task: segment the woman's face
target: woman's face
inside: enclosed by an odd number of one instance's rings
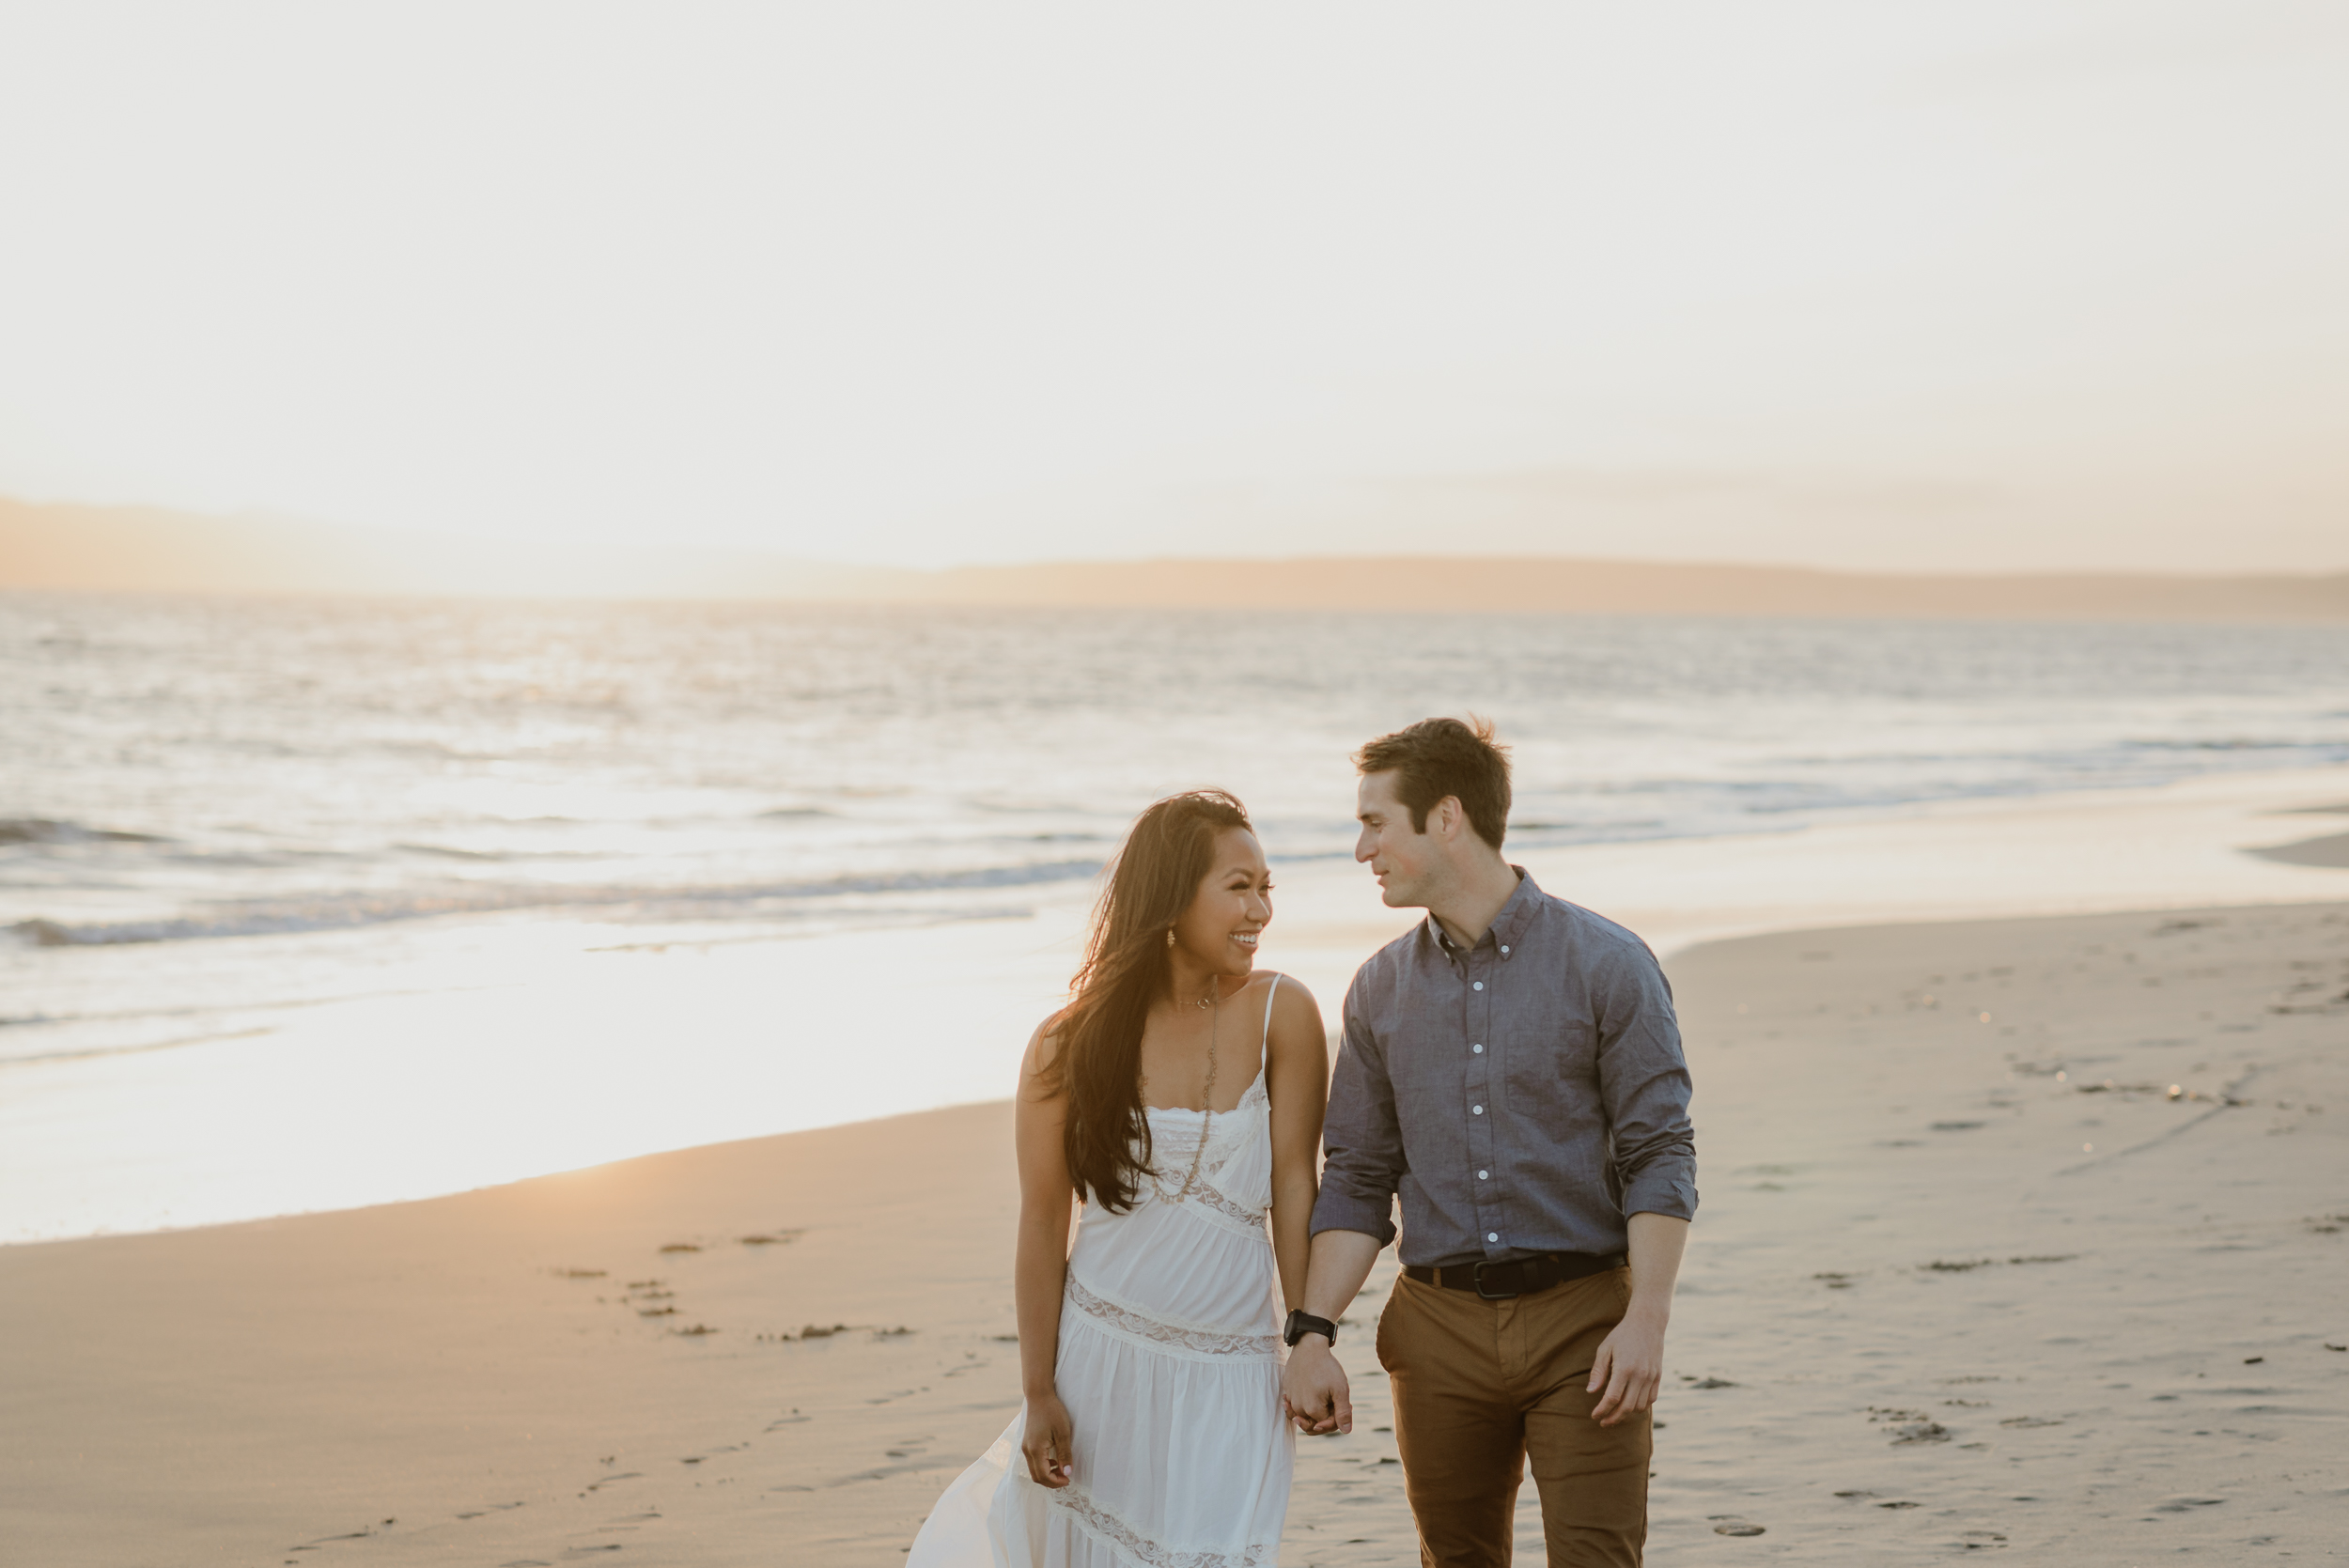
[[[1263,854],[1254,835],[1245,829],[1226,828],[1217,833],[1210,869],[1174,929],[1178,945],[1213,972],[1244,976],[1253,970],[1258,939],[1271,918],[1271,883]]]

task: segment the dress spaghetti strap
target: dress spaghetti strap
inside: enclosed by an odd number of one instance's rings
[[[1259,1076],[1265,1075],[1268,1066],[1269,1031],[1273,1003],[1282,976],[1276,971],[1268,993],[1260,1051]]]

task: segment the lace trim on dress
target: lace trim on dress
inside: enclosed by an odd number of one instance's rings
[[[1278,1545],[1252,1544],[1235,1550],[1186,1550],[1174,1548],[1149,1538],[1074,1487],[1047,1491],[1048,1502],[1067,1512],[1087,1531],[1117,1547],[1149,1568],[1265,1568],[1274,1561]]]
[[[1200,1203],[1227,1217],[1251,1226],[1260,1226],[1264,1221],[1266,1210],[1250,1210],[1213,1188],[1203,1183],[1193,1188],[1190,1196]]]
[[[1067,1300],[1079,1310],[1111,1327],[1135,1336],[1198,1354],[1221,1356],[1277,1357],[1280,1336],[1272,1334],[1237,1334],[1184,1327],[1153,1319],[1104,1299],[1092,1293],[1072,1276],[1066,1280]]]

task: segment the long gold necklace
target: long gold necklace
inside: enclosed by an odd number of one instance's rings
[[[1154,1166],[1150,1173],[1151,1184],[1162,1200],[1177,1202],[1195,1189],[1213,1120],[1212,1101],[1218,1065],[1218,1036],[1220,1026],[1221,983],[1217,980],[1209,996],[1201,999],[1198,1005],[1211,1014],[1206,1080],[1203,1090],[1203,1120],[1190,1169],[1179,1188],[1171,1195],[1166,1191]],[[1141,1078],[1142,1095],[1146,1109],[1149,1096],[1147,1078],[1144,1073]]]

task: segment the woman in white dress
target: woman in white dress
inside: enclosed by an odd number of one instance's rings
[[[1014,1269],[1025,1406],[1002,1437],[946,1490],[911,1547],[908,1568],[1268,1568],[1275,1563],[1290,1484],[1293,1441],[1279,1394],[1283,1312],[1300,1303],[1328,1068],[1319,1008],[1301,985],[1253,969],[1257,941],[1271,917],[1269,874],[1243,807],[1220,791],[1160,800],[1139,817],[1109,875],[1069,1004],[1037,1029],[1023,1063],[1016,1114],[1022,1203]]]

